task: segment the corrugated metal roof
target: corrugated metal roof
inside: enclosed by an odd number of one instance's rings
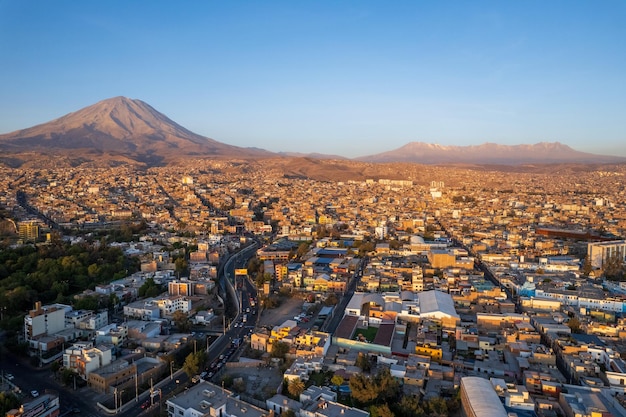
[[[466,393],[465,397],[468,398],[473,413],[466,412],[467,415],[474,415],[477,417],[507,417],[507,413],[497,394],[493,388],[489,380],[478,377],[465,377],[461,379],[461,389]]]

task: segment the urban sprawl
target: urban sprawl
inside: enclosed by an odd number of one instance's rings
[[[626,252],[626,168],[506,172],[486,169],[404,166],[388,178],[334,182],[284,175],[271,167],[246,171],[244,161],[202,161],[183,167],[146,168],[0,169],[0,205],[16,236],[4,249],[53,245],[56,240],[71,245],[107,245],[119,250],[138,267],[73,295],[70,303],[35,300],[21,322],[17,337],[30,359],[2,359],[14,368],[2,369],[2,390],[16,393],[22,403],[6,414],[11,416],[108,415],[145,415],[235,417],[285,415],[303,417],[350,417],[420,415],[587,417],[626,416],[626,280],[623,275]],[[108,308],[76,308],[81,299],[112,299]],[[45,374],[54,388],[34,385],[30,374]]]

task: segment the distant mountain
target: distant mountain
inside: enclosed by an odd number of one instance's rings
[[[285,152],[278,152],[278,155],[285,156],[285,157],[304,158],[318,159],[327,160],[343,160],[350,159],[345,157],[331,154],[311,153]]]
[[[129,160],[148,165],[161,165],[173,160],[185,157],[225,157],[248,158],[272,156],[273,154],[264,150],[243,148],[229,145],[196,134],[179,125],[141,100],[136,100],[123,97],[115,97],[100,102],[46,123],[0,136],[0,150],[13,165],[19,164],[20,158],[31,158],[39,154],[43,154],[72,159],[80,163],[97,159],[113,160],[119,163],[127,163]]]
[[[424,164],[495,164],[512,165],[542,163],[615,163],[626,162],[626,158],[622,157],[599,155],[577,151],[566,145],[556,142],[542,142],[534,144],[520,145],[501,145],[493,143],[485,143],[480,145],[462,146],[448,146],[418,142],[412,142],[395,150],[377,154],[356,158],[356,160],[370,162],[408,162]]]

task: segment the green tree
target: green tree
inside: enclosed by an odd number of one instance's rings
[[[50,369],[56,377],[56,373],[59,371],[60,367],[60,363],[58,361],[54,361],[50,366]]]
[[[309,246],[309,243],[304,242],[299,245],[297,250],[296,252],[296,256],[299,260],[300,259],[305,255],[308,250]]]
[[[66,368],[61,371],[61,380],[64,385],[68,386],[74,383],[75,379],[77,375],[76,374],[73,370]]]
[[[581,333],[581,324],[580,320],[576,317],[571,317],[566,324],[571,329],[572,333],[578,334]]]
[[[441,397],[433,397],[427,401],[428,415],[434,417],[448,417],[448,410],[447,403],[445,399]]]
[[[339,301],[337,295],[333,293],[329,293],[324,301],[324,304],[327,306],[332,306],[337,305]]]
[[[355,366],[358,366],[364,372],[369,372],[371,369],[371,363],[368,356],[365,354],[361,352],[360,351],[355,362]]]
[[[172,315],[172,319],[176,326],[179,331],[184,333],[188,332],[191,328],[191,323],[187,314],[181,310],[176,310]]]
[[[603,266],[604,271],[604,275],[610,280],[615,281],[619,281],[624,278],[623,257],[619,253],[615,253],[607,258]]]
[[[420,417],[425,415],[425,412],[418,397],[414,396],[402,396],[396,408],[399,415],[404,416],[411,416]]]
[[[183,273],[187,271],[188,265],[187,261],[184,257],[180,257],[175,260],[175,271],[178,273]]]
[[[99,297],[95,296],[85,296],[78,299],[74,302],[74,308],[77,310],[98,310],[100,305]]]
[[[378,396],[378,391],[376,386],[372,379],[368,377],[361,373],[354,375],[350,378],[349,383],[352,398],[362,404],[368,404],[374,401]]]
[[[400,392],[400,387],[398,381],[390,374],[390,369],[386,367],[382,367],[374,379],[376,385],[379,391],[378,400],[384,402],[388,402],[396,399]]]
[[[372,405],[369,409],[371,417],[394,417],[394,413],[390,410],[389,406],[385,403],[386,404],[376,405]]]
[[[21,404],[20,399],[14,394],[10,392],[0,392],[0,415],[6,415],[7,412],[13,409],[19,409]]]
[[[581,271],[584,276],[589,276],[593,270],[592,264],[590,259],[589,256],[586,256],[584,260],[583,264],[581,268]]]
[[[369,252],[371,252],[375,250],[375,244],[372,242],[366,241],[368,242],[363,242],[359,247],[358,255],[362,257],[363,256],[364,256]]]
[[[294,379],[289,382],[288,389],[289,394],[294,398],[299,398],[300,394],[304,391],[305,387],[305,384],[299,379]]]
[[[183,367],[184,372],[190,377],[199,373],[200,365],[200,358],[197,354],[191,353],[186,357]]]
[[[271,355],[271,357],[285,359],[286,355],[289,351],[290,347],[287,343],[278,341],[272,344]]]
[[[246,391],[246,380],[240,377],[233,380],[232,389],[237,392],[242,393]]]

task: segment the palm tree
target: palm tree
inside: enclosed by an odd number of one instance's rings
[[[305,387],[304,383],[299,379],[295,379],[291,381],[290,380],[288,387],[288,391],[291,396],[295,398],[299,398],[300,394],[304,391]]]

